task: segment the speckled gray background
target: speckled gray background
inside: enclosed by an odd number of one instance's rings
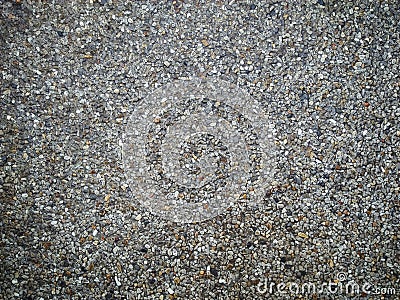
[[[399,1],[229,1],[106,1],[92,2],[0,1],[1,49],[0,190],[1,235],[0,294],[2,299],[295,299],[381,299],[397,299],[399,292],[399,234],[400,152]],[[136,103],[157,88],[178,77],[221,77],[247,91],[268,110],[277,127],[276,145],[279,151],[276,177],[266,199],[258,206],[239,203],[218,217],[199,224],[179,225],[159,218],[140,206],[126,183],[121,157],[120,137]],[[313,283],[319,286],[336,280],[340,271],[344,284],[352,280],[359,284],[370,283],[375,288],[394,288],[398,295],[374,295],[363,292],[353,295],[346,293],[283,294],[274,289],[270,296],[261,289],[265,279],[274,283]]]

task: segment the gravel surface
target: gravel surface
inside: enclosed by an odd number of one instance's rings
[[[81,1],[0,1],[0,69],[1,75],[0,168],[0,299],[378,299],[399,299],[400,137],[400,4],[397,0],[313,1]],[[276,130],[273,142],[277,151],[275,175],[261,202],[238,201],[217,216],[202,222],[183,224],[161,218],[141,203],[138,191],[130,188],[122,157],[123,134],[136,106],[155,90],[178,79],[187,78],[221,78],[245,91],[265,109]],[[303,284],[313,284],[317,291],[301,292]],[[349,283],[359,285],[360,291],[345,291]]]

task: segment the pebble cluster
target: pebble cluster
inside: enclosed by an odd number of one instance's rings
[[[9,0],[0,2],[0,98],[2,111],[0,121],[0,294],[2,299],[360,299],[396,299],[399,293],[400,109],[400,29],[400,3],[392,0],[218,1],[110,1],[57,1]],[[160,216],[137,200],[138,191],[131,188],[123,154],[124,136],[137,108],[158,89],[174,82],[194,77],[204,79],[219,78],[247,92],[261,107],[273,124],[274,174],[260,202],[237,201],[212,218],[199,222],[182,224]],[[379,295],[369,294],[371,289],[357,293],[302,293],[287,289],[285,295],[276,289],[262,290],[266,280],[271,283],[312,283],[320,287],[325,283],[369,283]],[[205,147],[191,150],[190,139],[176,141],[176,155],[200,150],[217,162],[225,157],[228,169],[233,149],[212,134],[191,137]],[[177,160],[168,168],[168,160],[157,161],[150,154],[145,159],[168,170],[173,180],[176,168],[189,163]],[[164,121],[161,117],[149,129],[161,129]],[[198,183],[189,176],[186,189]],[[195,165],[188,164],[188,172],[198,172]]]
[[[126,176],[131,189],[138,201],[162,217],[183,223],[204,221],[223,212],[236,201],[242,200],[257,203],[264,199],[273,177],[275,148],[272,127],[262,107],[247,94],[239,90],[233,84],[215,79],[205,80],[197,79],[177,81],[162,87],[151,94],[135,106],[135,110],[128,122],[123,143],[123,148]]]

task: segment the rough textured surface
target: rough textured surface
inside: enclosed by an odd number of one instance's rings
[[[262,288],[265,281],[276,283],[313,283],[318,286],[339,280],[344,284],[352,280],[360,285],[368,283],[377,288],[394,288],[399,295],[399,238],[400,148],[399,1],[229,1],[134,1],[42,2],[22,1],[0,1],[1,49],[0,189],[1,237],[0,292],[3,299],[259,299],[268,296]],[[132,192],[128,187],[122,165],[120,139],[136,103],[153,90],[178,77],[221,77],[247,91],[268,109],[277,129],[275,144],[278,150],[276,180],[264,201],[256,207],[240,202],[218,217],[202,223],[182,225],[160,219],[134,201]],[[272,298],[378,298],[397,299],[395,295],[372,296],[365,292],[353,295],[349,293],[294,295],[280,293],[274,288]]]
[[[138,202],[149,210],[163,218],[180,223],[188,223],[201,222],[225,212],[230,206],[239,201],[254,205],[262,203],[273,184],[276,151],[274,133],[274,121],[269,119],[261,104],[256,102],[249,94],[237,88],[235,84],[215,78],[202,79],[198,78],[188,78],[174,81],[153,92],[135,106],[135,110],[129,119],[123,138],[123,161],[127,181]]]

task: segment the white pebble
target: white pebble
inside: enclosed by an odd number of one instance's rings
[[[115,281],[117,285],[117,286],[121,286],[121,282],[119,280],[117,276],[115,276]]]

